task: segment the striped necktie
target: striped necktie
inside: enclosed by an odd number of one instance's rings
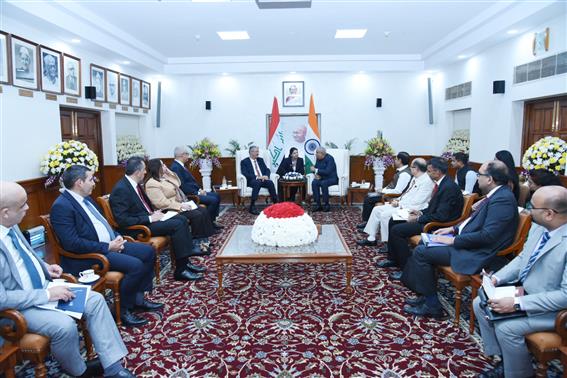
[[[546,244],[550,238],[550,236],[549,232],[545,232],[542,237],[538,247],[531,255],[527,264],[525,268],[520,272],[519,279],[520,282],[524,282],[525,279],[543,248]]]
[[[110,240],[114,240],[115,236],[114,232],[111,226],[90,201],[85,197],[83,200],[88,210],[94,215],[96,219],[104,225],[107,230],[110,237]]]
[[[34,289],[40,289],[43,287],[41,277],[33,261],[31,256],[25,251],[18,239],[13,229],[9,229],[8,235],[11,239],[14,246],[18,252],[23,262],[31,281],[32,285]]]

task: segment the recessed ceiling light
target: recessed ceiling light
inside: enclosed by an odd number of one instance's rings
[[[80,43],[81,41],[81,40],[77,38],[74,38],[70,40],[72,41],[70,42],[75,43]]]
[[[225,31],[221,32],[217,32],[217,33],[222,40],[245,40],[250,39],[250,37],[247,31]]]
[[[290,74],[296,74],[296,71],[291,71]]]
[[[347,39],[364,38],[365,35],[367,31],[367,29],[336,29],[335,39]]]
[[[467,55],[461,54],[462,55],[458,55],[457,58],[459,59],[463,59],[467,58]]]
[[[367,73],[363,70],[358,71],[359,74],[363,74]]]
[[[128,65],[132,62],[126,60],[121,62],[123,63],[121,64]]]
[[[519,31],[515,29],[510,29],[512,30],[508,30],[507,33],[508,34],[513,35],[518,33]]]
[[[230,75],[226,72],[223,72],[222,75],[223,76],[227,76]]]

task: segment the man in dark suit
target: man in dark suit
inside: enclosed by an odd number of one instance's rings
[[[249,148],[249,157],[244,159],[240,162],[241,174],[246,177],[247,182],[247,186],[252,188],[251,203],[250,202],[249,212],[257,216],[259,213],[255,206],[255,202],[257,199],[260,188],[264,187],[268,189],[273,203],[277,202],[276,190],[274,184],[270,179],[270,171],[262,158],[258,157],[259,153],[259,149],[256,145]]]
[[[154,236],[170,236],[176,260],[176,268],[174,274],[176,280],[197,280],[203,278],[204,267],[194,265],[189,262],[189,256],[201,256],[205,253],[193,248],[193,242],[187,219],[180,214],[163,221],[164,214],[160,211],[154,211],[152,207],[151,202],[143,190],[141,185],[146,174],[146,168],[143,158],[133,157],[126,162],[126,175],[115,184],[110,196],[110,205],[116,221],[124,234],[133,234],[126,228],[135,225],[146,225]]]
[[[316,204],[316,208],[312,211],[323,211],[328,212],[330,211],[329,198],[329,186],[336,185],[338,184],[338,179],[336,165],[333,157],[326,153],[326,149],[323,147],[318,147],[316,150],[316,165],[311,167],[311,172],[315,173],[315,177],[312,182],[313,198]],[[322,208],[321,204],[321,195],[324,205]]]
[[[438,317],[443,315],[441,304],[437,296],[437,283],[436,266],[450,266],[457,273],[469,275],[479,273],[481,269],[487,267],[495,257],[498,251],[508,247],[513,241],[518,225],[517,201],[507,185],[508,179],[508,169],[505,164],[499,161],[490,161],[482,165],[479,170],[478,177],[479,188],[486,196],[469,218],[458,225],[437,230],[433,240],[446,246],[430,247],[420,244],[409,259],[402,276],[402,281],[411,289],[422,296],[416,298],[412,298],[404,308],[405,312],[416,315]]]
[[[207,206],[207,210],[215,228],[220,229],[224,227],[215,221],[219,213],[220,201],[220,194],[213,192],[208,192],[201,188],[189,170],[185,166],[185,165],[189,159],[189,152],[187,146],[179,146],[174,149],[174,160],[170,167],[173,172],[177,174],[181,182],[181,190],[187,195],[198,195],[200,203]]]
[[[411,211],[407,222],[402,222],[390,220],[389,229],[389,236],[387,244],[388,260],[377,263],[378,267],[391,267],[397,265],[403,269],[408,258],[412,254],[408,244],[408,238],[421,233],[425,225],[430,222],[448,222],[456,219],[461,215],[463,207],[464,201],[463,197],[459,188],[450,178],[446,177],[448,165],[446,160],[438,157],[434,157],[428,162],[427,169],[427,173],[435,183],[433,190],[431,199],[427,208],[422,211]],[[395,272],[393,278],[398,280],[401,274]]]
[[[137,326],[146,324],[147,320],[134,315],[131,311],[135,309],[146,311],[155,311],[163,307],[163,304],[151,302],[144,299],[144,291],[150,291],[152,287],[153,269],[156,256],[153,248],[149,245],[141,243],[128,243],[119,235],[115,233],[100,212],[90,196],[95,186],[94,172],[82,165],[72,165],[63,173],[62,179],[66,189],[56,200],[52,206],[50,219],[55,232],[61,243],[63,249],[75,254],[100,253],[106,256],[110,264],[110,269],[124,273],[120,288],[122,322],[127,326]],[[61,262],[63,269],[74,275],[78,275],[83,270],[91,268],[92,260],[79,260],[62,257]]]

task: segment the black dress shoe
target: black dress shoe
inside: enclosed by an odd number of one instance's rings
[[[401,280],[402,274],[402,272],[392,272],[389,276],[390,279],[393,280],[397,281]]]
[[[323,211],[323,207],[322,207],[319,205],[312,210],[314,212],[319,212]]]
[[[248,211],[250,211],[248,212],[254,215],[258,215],[261,213],[254,207],[250,207]]]
[[[324,204],[323,211],[324,212],[329,212],[331,211],[330,206],[331,205],[326,204],[325,206]]]
[[[387,244],[383,244],[382,246],[376,249],[376,252],[379,253],[383,254],[388,253],[388,248]]]
[[[500,361],[491,369],[489,369],[483,372],[478,375],[478,378],[504,378],[504,368],[503,363],[504,362]]]
[[[186,266],[188,270],[189,270],[196,273],[203,273],[207,271],[206,267],[195,265],[189,262]]]
[[[215,221],[213,223],[213,227],[217,229],[223,229],[224,227],[225,226]]]
[[[190,257],[191,256],[194,256],[199,257],[212,255],[210,249],[202,250],[200,249],[201,248],[192,250]]]
[[[359,224],[358,225],[357,223],[356,228],[360,229],[364,229],[365,228],[367,223],[365,222]]]
[[[378,267],[383,268],[395,267],[396,265],[394,261],[388,260],[383,260],[385,261],[381,261],[376,264]]]
[[[81,375],[76,378],[89,378],[94,377],[103,376],[104,372],[104,369],[98,357],[97,358],[87,361],[86,362],[86,368],[85,372]]]
[[[360,239],[362,240],[357,240],[356,243],[360,246],[376,246],[377,242],[375,241],[377,240],[371,241],[367,239]]]
[[[136,304],[134,309],[140,311],[156,311],[163,308],[165,304],[161,303],[145,300],[140,304]]]
[[[358,233],[363,234],[367,234],[363,229],[359,229],[358,227],[357,231]]]
[[[115,378],[136,378],[136,376],[127,369],[125,368],[124,367],[121,371],[114,375],[108,376],[106,377]]]
[[[139,317],[128,310],[123,310],[120,317],[122,321],[122,324],[127,327],[133,327],[140,326],[144,325],[148,323],[148,320],[141,317]]]
[[[419,297],[410,298],[406,298],[405,301],[406,304],[414,307],[417,306],[421,305],[425,303],[425,297],[423,296],[417,296]]]
[[[194,281],[203,279],[205,277],[201,274],[195,273],[190,271],[186,269],[180,272],[178,272],[174,273],[174,277],[176,280],[185,281]]]
[[[421,305],[417,306],[411,306],[407,305],[403,307],[405,312],[413,315],[420,316],[436,318],[440,318],[444,317],[443,309],[439,308],[430,308],[425,302]]]

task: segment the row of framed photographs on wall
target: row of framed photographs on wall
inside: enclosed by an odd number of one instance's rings
[[[54,50],[50,48],[0,30],[0,83],[33,90],[41,90],[49,93],[81,96],[81,60],[71,55]],[[96,100],[150,109],[151,105],[151,87],[150,83],[92,64],[90,68],[90,85],[96,87]]]

